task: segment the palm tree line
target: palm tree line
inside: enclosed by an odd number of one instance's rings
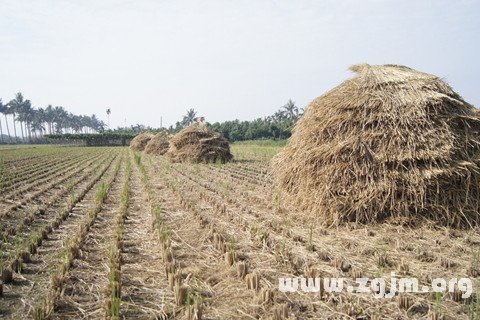
[[[284,105],[276,112],[273,115],[265,117],[265,121],[269,122],[288,121],[294,123],[298,120],[305,110],[302,108],[298,108],[295,103],[290,98],[287,103]],[[193,108],[189,108],[186,112],[181,121],[177,122],[176,127],[186,127],[192,124],[197,121],[198,117],[197,116],[197,111]]]
[[[98,119],[95,114],[90,116],[86,115],[76,115],[67,111],[63,106],[55,106],[49,105],[45,108],[37,108],[33,107],[31,101],[25,98],[21,93],[17,93],[14,98],[5,104],[0,98],[0,114],[3,114],[5,127],[2,123],[2,119],[0,117],[0,143],[7,142],[4,134],[5,132],[11,142],[18,142],[19,138],[21,142],[25,142],[32,141],[32,138],[36,139],[40,138],[45,134],[78,133],[87,133],[100,132],[104,130],[105,126],[104,122]],[[13,132],[10,130],[8,118],[11,117],[13,125]]]
[[[287,139],[291,134],[292,129],[297,120],[302,116],[304,109],[296,106],[295,102],[289,99],[286,104],[280,107],[273,115],[248,121],[233,120],[213,123],[206,123],[211,129],[222,134],[223,136],[231,141],[237,141],[261,139]],[[176,122],[175,126],[169,126],[168,132],[175,133],[197,121],[198,117],[198,112],[193,108],[189,108],[180,121]]]

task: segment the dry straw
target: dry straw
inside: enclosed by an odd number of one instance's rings
[[[311,103],[295,127],[289,142],[282,152],[274,158],[273,165],[278,185],[303,209],[310,211],[328,225],[348,221],[367,222],[380,221],[388,218],[404,222],[418,222],[418,218],[428,218],[445,225],[469,227],[479,225],[480,185],[479,157],[480,153],[480,121],[473,106],[467,103],[440,78],[402,66],[392,65],[374,66],[365,64],[350,67],[357,75],[316,99]]]
[[[143,151],[145,148],[148,142],[152,139],[154,135],[152,133],[146,132],[142,132],[133,138],[130,144],[130,148],[135,151]]]
[[[169,145],[169,141],[171,137],[168,133],[164,132],[159,132],[149,140],[144,149],[145,153],[155,155],[163,155],[168,151]]]
[[[229,142],[219,134],[208,129],[204,123],[195,123],[176,134],[170,141],[170,148],[166,154],[173,162],[191,162],[195,163],[202,162],[215,162],[219,161],[223,163],[230,161],[233,157],[230,151]]]

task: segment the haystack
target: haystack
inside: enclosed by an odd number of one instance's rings
[[[135,151],[143,151],[145,148],[148,142],[152,139],[154,135],[151,133],[147,132],[143,132],[134,137],[130,143],[130,148]]]
[[[168,151],[169,147],[169,141],[171,137],[168,133],[164,132],[159,132],[149,140],[145,147],[144,152],[148,154],[159,155],[163,155]]]
[[[230,151],[229,142],[217,133],[208,129],[204,123],[195,123],[176,134],[170,141],[170,148],[166,154],[173,162],[215,162],[219,161],[223,163],[230,161],[233,157]]]
[[[458,95],[441,78],[402,66],[392,65],[375,66],[371,65],[356,65],[350,69],[358,74],[310,103],[304,115],[298,122],[286,147],[272,160],[278,186],[303,209],[309,211],[326,224],[353,221],[365,223],[386,220],[417,223],[419,218],[427,218],[443,225],[474,226],[479,224],[480,188],[479,156],[480,152],[480,121],[475,115],[475,109]]]

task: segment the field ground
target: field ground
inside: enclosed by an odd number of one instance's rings
[[[434,278],[474,277],[476,285],[480,270],[480,235],[477,230],[463,231],[427,225],[409,229],[392,223],[377,225],[348,225],[331,229],[323,228],[307,215],[286,203],[273,187],[269,159],[280,150],[282,143],[251,142],[232,145],[236,161],[228,164],[172,164],[162,158],[133,153],[127,148],[99,148],[50,147],[0,148],[0,266],[3,284],[0,299],[0,318],[11,319],[235,319],[479,319],[480,306],[474,299],[463,300],[457,292],[443,294],[421,293],[402,293],[390,299],[376,299],[372,293],[328,293],[323,290],[317,293],[283,293],[278,290],[278,277],[343,277],[347,279],[384,277],[389,284],[391,273],[418,278],[421,284],[429,285]]]

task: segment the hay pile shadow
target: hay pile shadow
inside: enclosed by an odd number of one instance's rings
[[[298,121],[288,144],[272,161],[278,185],[297,204],[317,217],[326,224],[335,224],[348,221],[367,222],[381,221],[387,218],[393,222],[414,223],[427,218],[443,225],[470,227],[479,225],[480,185],[479,161],[480,147],[480,122],[473,107],[462,99],[452,88],[438,77],[402,66],[390,65],[379,66],[357,65],[351,68],[357,75],[316,99],[308,107],[303,117]]]
[[[170,147],[166,155],[174,162],[191,162],[195,163],[202,162],[220,162],[224,163],[230,161],[233,157],[230,151],[229,142],[219,134],[210,130],[202,123],[195,123],[176,134],[170,141]]]
[[[147,132],[143,132],[134,137],[130,143],[130,148],[135,151],[143,151],[145,148],[148,142],[152,139],[154,135],[151,133]]]
[[[164,132],[159,132],[148,141],[144,150],[145,153],[155,155],[163,155],[168,151],[169,147],[169,141],[171,137],[168,133]]]

